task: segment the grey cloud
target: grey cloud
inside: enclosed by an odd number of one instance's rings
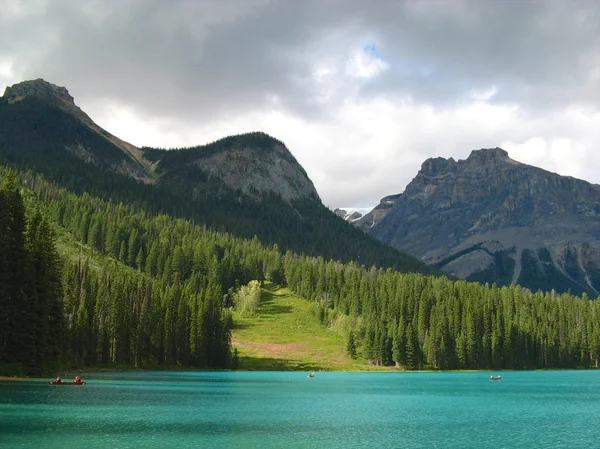
[[[590,102],[589,71],[598,66],[598,53],[600,49],[600,31],[597,26],[600,6],[593,2],[462,2],[465,7],[464,15],[451,14],[449,10],[435,14],[435,7],[420,15],[405,10],[405,14],[390,14],[387,20],[377,16],[371,18],[371,25],[380,29],[384,56],[396,63],[379,81],[368,86],[370,93],[405,95],[433,104],[454,104],[463,100],[465,93],[473,89],[484,89],[496,84],[498,93],[492,101],[497,103],[514,102],[533,106],[564,105],[565,102]],[[402,63],[431,69],[427,76],[417,72],[403,74]],[[447,2],[421,2],[429,7]],[[593,89],[597,94],[598,86],[594,84]]]
[[[230,115],[271,105],[272,99],[277,98],[279,107],[300,115],[326,114],[331,104],[314,101],[314,86],[308,81],[314,56],[324,52],[334,58],[343,58],[350,49],[344,46],[362,36],[374,39],[391,68],[364,86],[361,95],[409,96],[418,101],[441,105],[460,102],[470,90],[498,86],[495,102],[562,104],[567,101],[588,103],[599,87],[586,79],[598,60],[600,30],[597,26],[600,7],[593,2],[529,2],[421,1],[417,2],[307,1],[241,1],[237,2],[181,1],[169,2],[155,1],[103,2],[90,9],[85,2],[49,2],[44,10],[32,11],[23,21],[4,24],[2,51],[16,59],[26,77],[41,76],[87,96],[114,97],[149,114],[201,118]],[[36,44],[40,47],[34,58],[27,58]],[[101,6],[110,10],[94,14]],[[338,32],[338,39],[327,39]]]

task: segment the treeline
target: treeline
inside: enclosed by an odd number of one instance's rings
[[[367,270],[354,264],[342,264],[321,259],[287,255],[284,262],[286,283],[294,292],[319,304],[322,320],[333,320],[340,316],[349,316],[348,337],[349,352],[358,341],[364,357],[379,365],[396,365],[411,369],[427,368],[440,369],[521,369],[598,367],[600,355],[600,302],[587,299],[585,294],[580,298],[565,294],[533,292],[518,286],[498,287],[417,274],[405,274],[374,268]]]

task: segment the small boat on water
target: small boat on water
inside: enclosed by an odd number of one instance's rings
[[[490,380],[493,381],[501,380],[502,379],[501,375],[495,376],[491,375],[493,376],[490,376]]]
[[[69,382],[65,382],[61,379],[60,375],[59,377],[57,377],[55,381],[49,381],[48,384],[51,385],[85,385],[85,381],[84,383],[79,376],[76,376],[73,381]]]
[[[310,373],[306,376],[309,378],[313,378],[315,377],[315,373]]]

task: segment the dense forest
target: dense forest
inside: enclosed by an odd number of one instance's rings
[[[400,366],[410,369],[517,369],[597,367],[600,356],[600,303],[588,299],[585,294],[580,298],[565,294],[532,292],[519,286],[499,287],[417,274],[406,274],[374,268],[368,270],[353,264],[342,264],[317,258],[288,256],[284,260],[286,282],[297,294],[317,302],[321,308],[321,317],[325,321],[348,316],[348,347],[361,343],[363,355],[375,364]]]
[[[2,260],[2,323],[13,322],[17,325],[3,325],[2,365],[18,364],[24,372],[39,372],[43,367],[36,361],[45,360],[75,365],[226,367],[234,366],[230,337],[232,322],[230,310],[238,289],[253,280],[268,280],[286,286],[316,305],[324,326],[342,321],[347,332],[349,354],[361,353],[374,364],[399,366],[408,369],[439,369],[596,367],[600,356],[600,305],[595,301],[564,294],[534,292],[518,287],[498,287],[348,263],[284,251],[277,245],[266,247],[257,239],[240,239],[227,233],[212,231],[184,219],[149,213],[141,207],[70,192],[29,172],[18,177],[6,169],[2,171],[2,210],[13,211],[3,216],[0,232],[5,256]],[[61,233],[60,264],[53,246],[52,225]]]
[[[224,285],[234,286],[260,276],[258,272],[231,263],[222,251],[230,237],[208,232],[190,223],[160,215],[150,219],[144,212],[89,197],[71,194],[31,175],[25,175],[33,190],[25,189],[23,194],[16,186],[16,177],[10,170],[3,170],[0,176],[4,180],[2,210],[22,212],[4,216],[1,224],[2,248],[2,299],[1,308],[3,339],[0,367],[3,372],[38,374],[60,364],[82,366],[120,365],[129,366],[157,366],[230,367],[233,362],[230,351],[231,314],[224,307]],[[71,247],[63,248],[61,261],[53,242],[52,232],[46,216],[60,229],[75,231],[66,235]],[[93,257],[82,257],[74,247],[88,243],[94,251]],[[193,251],[193,264],[183,266],[183,251]],[[25,219],[24,196],[32,211]],[[48,285],[34,282],[37,271]],[[30,231],[36,226],[46,233]],[[123,226],[132,226],[125,234]],[[42,350],[47,357],[38,357]],[[136,269],[126,266],[130,262]]]

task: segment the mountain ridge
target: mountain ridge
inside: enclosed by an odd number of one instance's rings
[[[113,170],[147,183],[155,183],[164,169],[156,171],[157,166],[183,159],[182,152],[194,153],[195,159],[191,163],[209,175],[220,179],[233,190],[241,189],[246,194],[255,195],[275,193],[287,200],[303,197],[312,197],[320,201],[318,194],[307,174],[284,144],[280,141],[264,133],[248,133],[221,139],[215,142],[184,149],[163,150],[162,156],[158,157],[160,150],[147,147],[142,149],[122,140],[100,127],[83,111],[76,105],[74,99],[65,87],[58,86],[39,78],[7,86],[3,98],[10,106],[30,98],[35,98],[59,108],[122,151],[127,157],[126,161],[109,165]],[[100,164],[100,157],[88,143],[75,142],[64,147],[73,154],[86,162]],[[224,141],[234,143],[244,141],[247,145],[223,145]],[[268,181],[261,184],[261,176],[269,177]],[[155,152],[149,158],[148,152]],[[258,170],[260,176],[253,176]],[[231,170],[232,165],[236,165],[235,170]],[[260,135],[261,139],[251,138]],[[276,182],[280,180],[288,182]]]
[[[473,150],[467,159],[456,161],[452,158],[428,158],[406,189],[387,209],[378,207],[354,224],[384,242],[409,253],[453,276],[481,282],[495,282],[501,285],[519,284],[529,288],[584,293],[596,296],[600,290],[600,233],[600,186],[571,177],[566,177],[511,159],[506,151],[499,148]],[[372,217],[376,211],[380,215],[375,223]]]
[[[258,237],[261,242],[297,253],[347,262],[353,260],[369,266],[393,267],[401,271],[414,271],[431,274],[439,271],[364,234],[339,218],[323,205],[307,174],[283,143],[263,133],[251,133],[223,138],[211,144],[178,151],[133,148],[142,155],[141,162],[108,138],[109,133],[91,125],[91,119],[77,108],[67,90],[41,80],[35,80],[10,87],[6,95],[0,99],[0,162],[20,170],[29,170],[44,175],[48,180],[79,194],[89,193],[108,200],[141,206],[150,213],[162,213],[191,220],[209,229],[228,232],[242,238]]]

